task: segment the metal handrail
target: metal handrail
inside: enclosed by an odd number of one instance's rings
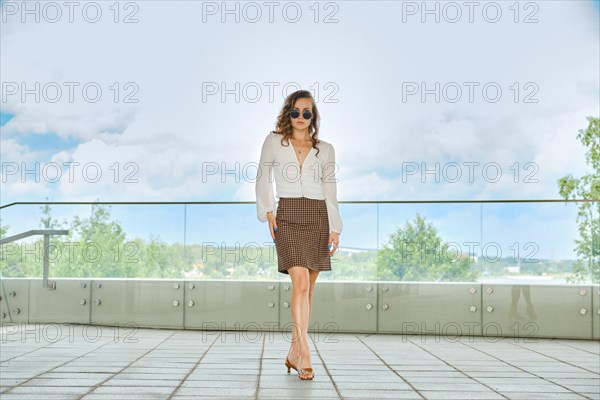
[[[13,242],[30,236],[39,235],[44,235],[44,246],[43,250],[44,254],[43,263],[43,280],[42,284],[44,288],[51,289],[56,289],[56,281],[48,282],[49,268],[49,236],[54,235],[68,235],[70,230],[31,230],[19,234],[4,238],[5,239],[0,239],[0,245],[7,243]]]
[[[431,203],[510,203],[566,203],[589,202],[600,202],[600,198],[595,199],[495,199],[437,200],[339,200],[338,203],[343,204],[408,204]],[[0,205],[0,209],[21,205],[105,205],[174,205],[178,204],[197,205],[255,204],[255,201],[158,201],[154,202],[136,201],[103,201],[45,202],[16,202]]]

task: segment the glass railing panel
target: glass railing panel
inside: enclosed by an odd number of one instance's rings
[[[98,242],[97,246],[106,255],[94,263],[93,277],[119,277],[123,278],[180,279],[184,278],[189,268],[185,252],[185,204],[113,204],[108,207],[103,206],[105,211],[99,213],[99,217],[109,212],[111,217],[96,223],[95,238]]]
[[[90,215],[90,205],[83,204],[67,205],[54,204],[50,205],[26,204],[19,204],[0,210],[0,220],[2,239],[32,230],[61,230],[65,229],[70,230],[69,235],[49,236],[49,277],[75,277],[90,276],[89,268],[73,267],[78,263],[77,259],[82,256],[84,250],[83,246],[78,246],[78,241],[73,239],[74,231],[72,227],[76,218],[82,219]],[[0,272],[3,277],[32,277],[41,278],[43,274],[43,255],[44,237],[40,235],[35,235],[2,245],[0,251]]]
[[[68,235],[50,237],[49,277],[171,278],[183,278],[186,268],[184,246],[184,205],[178,204],[53,204],[42,210],[39,205],[19,205],[3,210],[3,225],[9,225],[6,237],[33,229],[65,229],[69,231]],[[4,276],[42,277],[43,236],[33,236],[13,244],[4,244],[1,270]],[[36,245],[35,252],[28,251],[30,242]],[[15,246],[20,251],[13,255]]]
[[[204,205],[193,204],[188,206],[186,222],[187,250],[194,265],[194,276],[200,278],[263,280],[289,280],[289,276],[278,272],[278,261],[276,248],[268,230],[268,224],[257,221],[256,216],[255,205],[218,204]],[[345,226],[340,239],[340,248],[331,258],[331,271],[323,272],[319,275],[319,279],[339,280],[375,280],[376,254],[376,204],[341,204],[339,208],[343,209]]]
[[[188,204],[186,214],[186,249],[189,265],[187,279],[224,279],[267,280],[278,279],[274,243],[268,231],[268,224],[259,222],[256,217],[256,206],[252,204]]]
[[[378,203],[340,203],[339,206],[344,226],[340,238],[340,245],[338,250],[331,258],[331,271],[320,274],[318,279],[323,279],[341,281],[372,281],[377,279],[377,245]]]
[[[385,281],[471,282],[477,281],[480,272],[475,259],[471,253],[472,248],[480,241],[480,204],[476,203],[381,203],[379,207],[378,221],[379,225],[378,234],[378,279]]]
[[[591,283],[589,259],[583,255],[591,250],[591,242],[587,245],[577,245],[582,240],[581,229],[593,219],[591,213],[578,222],[577,215],[581,207],[591,209],[593,203],[575,202],[542,202],[506,203],[484,203],[482,224],[483,228],[482,244],[479,249],[479,262],[482,273],[482,283],[513,283],[574,284]]]
[[[596,285],[600,285],[600,200],[590,204],[590,219],[591,223],[590,228],[590,238],[589,243],[591,244],[590,251],[591,255],[589,259],[590,270],[589,274],[591,278],[592,283]],[[596,316],[600,317],[600,313],[596,313]],[[600,296],[600,290],[596,293]]]
[[[332,271],[322,273],[318,279],[359,281],[374,280],[449,282],[494,282],[599,283],[598,202],[543,202],[503,202],[357,203],[341,203],[340,207],[344,220],[344,230],[340,238],[340,249],[332,258]],[[277,255],[266,225],[257,221],[254,204],[176,204],[83,204],[17,205],[2,209],[1,215],[4,237],[35,229],[68,229],[70,235],[51,237],[50,277],[112,277],[196,279],[288,280],[289,276],[277,273]],[[42,277],[43,236],[35,236],[1,248],[0,271],[6,277]]]

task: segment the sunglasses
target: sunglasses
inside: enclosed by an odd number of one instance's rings
[[[304,119],[309,120],[312,118],[312,114],[309,110],[305,110],[302,115]],[[291,118],[295,119],[299,117],[300,113],[298,110],[292,110],[290,113]]]

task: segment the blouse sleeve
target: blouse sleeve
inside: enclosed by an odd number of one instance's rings
[[[262,146],[255,187],[257,212],[258,221],[264,222],[268,221],[267,214],[270,210],[276,216],[276,211],[272,177],[273,175],[273,167],[275,159],[275,155],[271,138],[269,133],[265,139]]]
[[[337,197],[337,181],[335,173],[337,167],[335,161],[335,151],[333,145],[330,145],[329,153],[326,161],[323,166],[323,171],[322,178],[323,188],[326,200],[326,204],[328,215],[330,230],[331,231],[341,234],[343,227],[343,223],[339,211],[339,207]]]

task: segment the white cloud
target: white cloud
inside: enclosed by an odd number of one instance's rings
[[[32,151],[27,146],[19,144],[16,139],[7,139],[1,141],[0,150],[0,155],[4,163],[8,160],[14,162],[17,160],[27,161],[36,160],[39,155]]]
[[[137,24],[115,24],[108,18],[99,23],[22,24],[13,20],[3,25],[2,60],[3,82],[96,82],[104,91],[99,103],[84,102],[78,89],[75,103],[22,102],[14,95],[2,107],[16,116],[1,129],[8,159],[36,160],[37,152],[18,146],[19,135],[25,132],[55,133],[60,137],[74,137],[83,142],[75,149],[56,152],[52,161],[98,162],[109,177],[113,163],[133,162],[139,167],[137,184],[78,181],[47,187],[39,192],[55,191],[64,200],[104,199],[109,200],[183,200],[254,199],[253,183],[225,175],[203,179],[202,165],[224,162],[226,167],[257,161],[263,137],[272,129],[282,101],[281,85],[296,81],[307,87],[318,88],[317,101],[323,116],[321,137],[335,146],[341,169],[339,199],[420,199],[557,197],[556,179],[569,171],[579,175],[586,170],[582,158],[584,151],[574,134],[598,111],[598,22],[590,3],[543,3],[539,24],[483,23],[398,24],[398,4],[343,2],[337,24],[246,23],[199,22],[201,6],[190,2],[145,2],[140,4]],[[539,185],[515,184],[507,173],[501,182],[492,184],[483,180],[441,185],[401,180],[402,162],[497,162],[504,168],[530,161],[539,164]],[[401,82],[498,81],[506,93],[500,103],[474,102],[442,103],[401,100]],[[225,81],[229,87],[256,81],[264,93],[258,103],[215,96],[202,101],[202,83]],[[512,103],[510,87],[516,80],[522,85],[533,80],[539,87],[539,104]],[[29,186],[8,186],[2,188],[4,198],[21,199],[32,190]],[[266,82],[279,82],[274,100],[268,99]],[[113,102],[114,82],[119,84],[119,102]],[[124,96],[133,93],[138,103],[124,103]],[[300,46],[310,42],[310,53]],[[131,81],[135,90],[124,88]]]

